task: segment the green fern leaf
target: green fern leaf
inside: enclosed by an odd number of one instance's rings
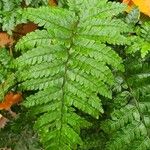
[[[50,45],[51,43],[51,37],[49,33],[48,35],[48,32],[44,30],[37,30],[34,32],[28,33],[28,34],[27,38],[26,36],[23,37],[19,43],[18,45],[18,42],[15,46],[16,50],[22,50],[26,51],[35,47],[35,46],[46,45]]]
[[[32,6],[37,7],[41,5],[47,5],[48,4],[48,0],[35,0],[37,1],[31,0],[25,0],[25,3],[28,7],[29,5]]]
[[[131,36],[130,39],[131,37],[130,41],[131,39],[131,44],[128,48],[127,46],[127,52],[130,53],[134,53],[138,51],[141,51],[141,55],[143,59],[149,52],[150,51],[149,46],[150,48],[150,39],[149,41],[150,34],[149,36],[150,30],[150,22],[148,22],[150,21],[146,22],[138,29],[136,34],[138,35],[136,36]]]
[[[119,149],[128,150],[142,150],[142,149],[146,150],[150,149],[150,137],[149,133],[150,121],[149,113],[150,107],[149,97],[150,85],[150,69],[149,62],[149,58],[143,62],[140,60],[135,60],[130,58],[126,63],[126,69],[127,73],[126,76],[127,78],[125,79],[128,85],[129,93],[130,91],[130,96],[128,99],[128,104],[127,104],[120,109],[114,109],[109,119],[108,119],[102,123],[101,127],[105,132],[106,133],[110,135],[110,139],[107,143],[106,145],[106,149],[111,150],[121,150]]]
[[[34,22],[40,26],[45,28],[41,31],[36,31],[27,35],[18,42],[16,46],[16,50],[20,50],[24,53],[16,59],[15,64],[17,71],[17,79],[20,83],[19,87],[23,90],[37,90],[37,93],[26,98],[24,105],[29,108],[33,114],[40,115],[35,124],[35,128],[38,132],[45,149],[56,149],[67,150],[76,149],[78,144],[82,144],[80,133],[80,128],[89,126],[89,123],[76,112],[79,110],[96,118],[103,112],[101,101],[97,95],[98,93],[103,96],[110,98],[112,97],[110,88],[114,82],[114,77],[111,69],[123,71],[124,69],[121,59],[115,51],[106,45],[106,43],[113,44],[122,44],[129,43],[123,34],[129,31],[125,23],[118,19],[117,16],[120,13],[124,6],[118,3],[108,3],[104,0],[101,1],[97,0],[92,1],[88,0],[74,0],[68,2],[69,10],[60,8],[41,7],[37,9],[31,8],[26,9],[23,16],[29,20]],[[82,9],[86,9],[86,14]]]
[[[2,48],[0,48],[0,101],[2,101],[4,97],[5,94],[14,86],[16,82],[15,81],[15,75],[12,69],[13,67],[13,60],[9,54],[7,50],[8,49]]]

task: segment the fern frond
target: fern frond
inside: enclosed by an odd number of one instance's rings
[[[3,31],[9,31],[7,32],[11,33],[15,26],[17,21],[17,17],[18,19],[20,15],[19,10],[21,8],[19,8],[21,5],[21,1],[23,0],[10,0],[12,1],[6,0],[1,0],[1,4],[0,17],[0,21],[2,28]]]
[[[22,7],[26,7],[23,4],[24,2],[26,6],[27,6],[38,7],[42,5],[46,5],[48,4],[48,0],[35,0],[37,1],[31,0],[24,0],[26,1],[20,0],[1,0],[0,3],[0,25],[3,31],[7,31],[10,34],[12,34],[12,32],[16,26],[18,24],[22,23],[26,23],[27,21],[22,15],[22,14],[24,10],[23,8],[22,10]]]
[[[127,62],[126,67],[127,72],[126,76],[128,76],[128,82],[129,82],[131,87],[134,88],[134,91],[139,91],[140,93],[144,93],[143,95],[147,96],[146,95],[148,94],[150,85],[150,69],[149,56],[145,61],[140,59],[135,60],[131,58],[130,61]],[[131,65],[130,66],[130,67],[127,66]],[[146,92],[147,90],[147,94]]]
[[[106,122],[102,124],[102,127],[105,132],[110,134],[111,133],[112,137],[111,135],[110,141],[107,142],[106,149],[111,150],[117,150],[122,149],[126,150],[130,148],[131,150],[133,146],[134,147],[138,147],[135,149],[139,149],[137,148],[141,147],[141,143],[143,143],[143,147],[145,147],[145,150],[147,150],[150,148],[150,144],[149,144],[144,140],[146,139],[150,140],[147,126],[146,126],[145,122],[142,122],[145,120],[140,119],[142,112],[139,113],[138,108],[132,105],[128,105],[128,106],[120,110],[114,110],[114,111],[111,117],[111,120],[107,120]],[[122,111],[126,112],[122,114]],[[147,125],[149,126],[149,122]],[[134,142],[135,144],[134,146],[133,144]],[[137,144],[139,144],[140,145],[135,145]]]
[[[87,12],[83,11],[86,8],[81,8],[87,6],[79,5],[80,9],[80,19],[82,23],[82,24],[78,23],[78,27],[80,27],[78,30],[79,34],[81,30],[82,34],[82,35],[81,39],[85,37],[91,40],[95,40],[100,39],[102,43],[103,42],[107,42],[111,44],[119,44],[117,45],[123,44],[121,45],[128,43],[128,40],[123,36],[119,33],[127,32],[130,30],[129,29],[127,25],[121,21],[122,20],[116,19],[112,20],[112,17],[118,14],[124,6],[123,6],[118,3],[110,3],[106,5],[106,2],[104,1],[97,3],[95,0],[95,5],[90,1],[88,1],[88,8],[91,4],[91,9],[89,9],[86,9]],[[57,11],[57,19],[53,17],[56,15],[55,8],[54,10],[47,7],[48,8],[42,9],[44,8],[38,8],[40,9],[36,10],[32,8],[27,10],[25,14],[25,16],[31,20],[32,21],[36,23],[40,26],[44,26],[48,31],[51,34],[57,38],[64,39],[68,40],[67,39],[71,36],[69,30],[75,25],[69,17],[73,17],[75,18],[74,14],[70,11],[66,11],[59,8]],[[102,7],[100,8],[102,9],[97,9],[91,13],[92,8],[95,8],[95,6],[98,8]],[[49,19],[47,19],[47,14],[48,16],[50,12],[51,15]],[[35,11],[35,15],[33,17],[32,12]],[[79,4],[85,3],[80,1]],[[61,21],[63,19],[66,21]],[[89,22],[90,24],[92,26],[89,26]],[[84,14],[88,14],[87,16]],[[104,7],[102,6],[107,5]],[[58,29],[61,28],[61,30]],[[74,10],[77,11],[79,10]],[[76,18],[77,20],[77,15]],[[67,28],[65,27],[68,26]],[[97,32],[100,31],[102,32]]]
[[[149,35],[150,31],[150,22],[148,22],[150,21],[146,22],[140,27],[139,28],[136,34],[138,35],[136,36],[132,36],[130,40],[131,40],[131,44],[128,48],[127,46],[127,52],[130,53],[134,53],[138,51],[141,51],[141,55],[143,59],[149,52],[150,50],[149,46],[150,48],[150,39],[149,41],[150,33]]]
[[[37,7],[41,5],[47,5],[48,4],[48,0],[35,0],[37,1],[31,0],[25,0],[25,3],[28,7],[29,5],[33,7]]]
[[[13,59],[11,57],[8,53],[7,49],[3,48],[0,48],[0,101],[3,100],[4,96],[15,84],[15,75],[12,70]]]
[[[140,12],[138,8],[136,7],[132,9],[127,15],[125,19],[128,24],[134,25],[139,21],[140,17]]]
[[[49,45],[50,45],[51,41],[51,37],[49,33],[48,35],[48,32],[44,30],[37,30],[34,32],[28,33],[27,36],[24,36],[19,43],[20,44],[16,44],[15,47],[17,50],[22,50],[26,51],[35,47],[35,46],[46,45],[44,46]]]
[[[71,7],[68,9],[43,7],[35,9],[33,8],[28,8],[24,12],[23,16],[39,25],[44,27],[44,30],[40,31],[36,31],[27,35],[17,43],[16,48],[24,53],[14,61],[17,71],[17,79],[20,83],[19,87],[23,90],[37,90],[37,93],[26,98],[24,105],[32,110],[32,113],[40,116],[35,124],[35,127],[38,131],[42,141],[46,149],[56,149],[67,150],[76,149],[77,145],[82,143],[80,135],[80,128],[89,126],[88,125],[87,121],[79,115],[77,109],[96,118],[103,112],[101,101],[97,95],[99,94],[108,98],[112,97],[110,88],[114,82],[114,77],[111,69],[123,71],[124,69],[121,59],[115,51],[106,45],[106,43],[122,44],[127,43],[127,40],[123,34],[129,31],[125,23],[124,23],[116,17],[124,6],[118,3],[108,3],[104,0],[101,1],[97,0],[92,1],[88,0],[88,6],[87,4],[87,0],[72,0],[67,4]],[[86,7],[86,13],[83,11],[83,7]]]
[[[117,108],[112,111],[110,118],[103,122],[101,127],[102,127],[105,132],[110,135],[110,140],[107,142],[106,149],[111,150],[118,150],[122,149],[127,150],[127,149],[142,150],[142,149],[146,150],[150,149],[150,133],[149,135],[150,119],[149,115],[150,105],[149,99],[150,89],[150,70],[149,61],[145,60],[143,63],[141,59],[137,60],[135,60],[130,58],[126,63],[126,70],[127,74],[125,79],[128,85],[128,89],[130,94],[130,97],[128,97],[128,104],[127,104],[120,109]]]

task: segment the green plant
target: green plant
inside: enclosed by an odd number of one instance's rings
[[[135,33],[137,34],[133,36],[132,34],[131,39],[131,44],[128,48],[127,46],[127,51],[130,53],[134,53],[138,51],[141,51],[141,55],[143,59],[149,52],[150,50],[149,48],[150,46],[149,40],[150,42],[149,38],[150,34],[149,35],[150,27],[150,21],[148,21],[144,23],[139,27],[138,26]]]
[[[23,0],[10,0],[12,1],[6,0],[1,0],[0,3],[0,25],[3,31],[9,31],[7,32],[11,33],[17,23],[18,22],[19,22],[21,18],[20,19],[21,15],[20,11],[21,9],[21,1]]]
[[[128,101],[125,105],[120,108],[114,108],[114,109],[111,114],[110,118],[103,122],[101,126],[105,132],[109,134],[110,138],[109,142],[107,142],[106,149],[113,150],[118,150],[122,149],[127,150],[127,149],[136,150],[146,150],[150,148],[150,139],[149,130],[150,124],[149,111],[150,103],[149,101],[150,97],[149,93],[150,87],[150,78],[149,73],[150,75],[150,69],[149,58],[143,61],[140,59],[131,58],[127,60],[126,66],[127,72],[125,79],[126,82],[128,86],[129,97],[125,97],[127,94],[124,96],[124,101],[126,98],[129,100]]]
[[[23,8],[16,5],[13,9],[18,9],[19,17],[16,17],[16,23],[8,30],[12,31],[16,24],[27,22],[33,22],[38,25],[38,29],[24,36],[17,42],[13,48],[15,51],[13,59],[7,52],[6,49],[1,49],[0,58],[6,58],[0,60],[1,81],[0,85],[1,101],[5,94],[15,87],[23,93],[24,99],[22,103],[21,108],[17,106],[12,108],[21,113],[19,118],[13,121],[0,132],[2,136],[0,140],[5,139],[0,146],[8,146],[16,150],[20,149],[24,150],[38,150],[42,147],[46,150],[97,150],[101,149],[118,150],[122,149],[127,150],[146,150],[150,149],[149,129],[150,125],[149,112],[149,100],[150,96],[149,89],[150,76],[149,61],[149,32],[150,26],[149,21],[141,19],[139,11],[136,7],[126,16],[124,12],[126,8],[123,4],[106,0],[59,0],[59,7],[40,6],[46,4],[47,1],[41,1],[35,4],[34,1],[26,0],[25,4],[32,7]],[[4,135],[11,136],[10,140],[7,145],[4,144],[7,139]],[[37,133],[41,144],[40,146],[37,136]],[[6,22],[1,22],[4,27]],[[22,130],[17,131],[18,127]],[[27,138],[26,142],[23,137]],[[13,142],[14,140],[19,142]]]
[[[96,118],[103,112],[101,101],[97,95],[98,93],[103,96],[111,98],[111,92],[110,87],[112,86],[114,78],[111,71],[111,67],[115,70],[124,70],[121,59],[113,49],[105,44],[106,42],[110,44],[122,44],[127,42],[125,37],[121,33],[127,32],[128,29],[125,23],[115,17],[123,10],[123,6],[118,3],[108,3],[104,0],[100,2],[96,0],[94,2],[88,1],[84,1],[82,2],[77,0],[68,2],[69,10],[59,8],[51,9],[48,7],[43,7],[36,9],[28,8],[23,15],[25,15],[28,20],[32,21],[40,26],[43,26],[43,30],[34,32],[29,34],[18,42],[16,46],[17,49],[22,51],[23,53],[20,57],[16,59],[16,65],[18,80],[20,82],[19,87],[23,90],[40,90],[35,94],[27,97],[24,106],[32,109],[34,113],[40,115],[35,125],[35,127],[39,133],[42,141],[46,149],[74,149],[77,144],[82,144],[80,136],[80,128],[87,127],[88,123],[83,117],[79,115],[77,110],[80,110]],[[47,42],[48,38],[52,41]]]
[[[5,94],[16,84],[15,79],[15,75],[13,71],[12,65],[13,61],[13,58],[9,55],[8,51],[4,48],[1,48],[0,51],[0,98],[1,96],[0,101],[4,100],[3,99]]]
[[[35,0],[37,1],[31,0],[25,0],[25,4],[28,6],[29,5],[33,7],[37,7],[41,5],[47,5],[48,4],[48,0]]]
[[[25,23],[27,22],[25,18],[22,17],[22,12],[24,7],[25,7],[24,5],[28,6],[37,7],[43,5],[47,5],[48,1],[49,0],[35,0],[37,1],[31,0],[10,0],[12,1],[8,0],[1,0],[0,3],[0,25],[3,31],[7,31],[10,34],[12,34],[12,32],[17,24],[21,23]]]

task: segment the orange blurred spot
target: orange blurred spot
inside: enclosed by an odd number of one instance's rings
[[[131,10],[132,10],[133,7],[136,6],[139,8],[140,12],[144,13],[145,15],[150,16],[150,0],[123,0],[122,2],[128,5],[127,13],[128,12]]]
[[[124,3],[128,5],[128,7],[126,11],[129,12],[130,12],[135,5],[134,4],[132,0],[123,0],[123,4]]]
[[[0,110],[9,110],[10,109],[12,105],[16,104],[22,100],[22,94],[21,93],[17,93],[9,92],[9,93],[5,95],[3,102],[0,103]]]
[[[14,41],[12,37],[10,36],[5,32],[0,32],[0,47],[4,47],[7,46],[11,47],[13,45]]]
[[[139,8],[140,12],[144,13],[144,14],[149,16],[150,18],[150,0],[132,0],[137,7]]]
[[[49,0],[49,5],[52,6],[57,6],[57,0]]]

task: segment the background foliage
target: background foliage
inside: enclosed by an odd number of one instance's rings
[[[16,150],[53,150],[70,150],[74,149],[83,150],[97,150],[101,149],[112,150],[146,150],[150,149],[150,137],[149,133],[150,125],[150,119],[149,115],[150,109],[150,54],[149,56],[150,40],[150,22],[149,17],[143,15],[137,7],[133,8],[130,12],[126,13],[126,6],[117,1],[97,0],[60,0],[57,7],[47,6],[53,4],[46,0],[32,1],[34,0],[11,0],[13,1],[2,0],[0,3],[0,15],[1,31],[6,31],[14,38],[14,34],[18,31],[17,24],[22,25],[33,22],[35,26],[35,31],[15,39],[13,45],[5,45],[0,50],[0,102],[10,90],[23,92],[23,101],[20,105],[16,105],[11,108],[17,113],[16,118],[12,118],[9,113],[0,107],[1,114],[10,120],[4,128],[0,130],[0,148],[7,147]]]

